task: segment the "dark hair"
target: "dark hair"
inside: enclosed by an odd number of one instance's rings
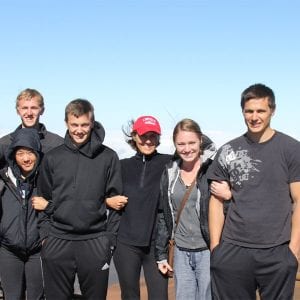
[[[136,120],[132,119],[128,121],[127,125],[122,126],[122,131],[125,137],[125,140],[127,144],[129,144],[132,149],[136,151],[138,150],[135,140],[132,138],[136,135],[138,135],[139,134],[135,131],[133,131],[133,124],[136,122],[134,121]],[[158,141],[156,146],[157,148],[160,144],[160,135],[158,135]]]
[[[184,131],[193,132],[197,134],[200,141],[202,141],[202,139],[203,135],[200,127],[198,123],[191,119],[185,118],[177,123],[173,131],[173,142],[175,146],[175,141],[179,131]],[[200,149],[200,154],[202,154],[202,144],[201,142]]]
[[[273,110],[275,110],[276,106],[274,93],[272,89],[263,84],[258,83],[250,86],[242,92],[241,97],[241,108],[244,109],[245,104],[248,100],[255,99],[264,98],[268,98],[269,107]]]
[[[94,120],[94,108],[92,104],[87,100],[83,99],[75,99],[68,104],[65,109],[65,120],[67,123],[68,119],[68,115],[70,114],[76,116],[74,117],[79,117],[85,114],[91,113],[91,117],[93,122]]]

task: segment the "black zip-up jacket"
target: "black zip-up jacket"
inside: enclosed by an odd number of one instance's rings
[[[170,198],[169,170],[174,168],[174,164],[179,164],[179,162],[172,161],[166,166],[161,178],[160,189],[161,189],[160,193],[159,208],[157,220],[157,235],[155,243],[155,256],[157,261],[161,261],[167,259],[168,251],[168,242],[173,235],[173,230],[175,221],[174,218],[174,214]],[[200,197],[199,209],[200,219],[200,228],[204,239],[208,248],[210,243],[209,239],[208,220],[208,210],[210,194],[209,185],[206,174],[208,168],[212,161],[209,159],[202,163],[200,170],[197,175],[197,179],[196,183],[197,187],[200,191],[201,196]]]
[[[39,123],[37,128],[42,148],[42,152],[45,153],[54,148],[62,144],[63,144],[64,141],[62,137],[58,135],[48,131],[47,130],[44,124],[40,123]],[[11,144],[13,137],[22,127],[22,125],[19,125],[16,129],[15,131],[0,138],[0,169],[4,168],[7,164],[6,157],[9,146]]]
[[[37,213],[32,206],[30,200],[31,196],[36,195],[36,188],[32,188],[27,194],[25,199],[22,199],[20,192],[8,176],[8,168],[5,168],[0,171],[0,177],[4,184],[1,199],[1,204],[0,217],[1,215],[0,231],[1,247],[4,247],[14,252],[24,255],[28,255],[40,251],[41,245],[39,234],[37,227],[38,218]]]
[[[1,247],[5,247],[9,250],[21,255],[26,256],[38,252],[41,247],[41,242],[37,226],[38,218],[38,214],[33,208],[30,200],[33,195],[36,195],[36,184],[37,168],[40,157],[40,142],[37,132],[33,129],[22,129],[17,133],[8,150],[6,158],[10,166],[0,170],[0,185],[2,185],[0,197],[1,201],[0,214],[0,233]],[[33,149],[37,156],[36,164],[31,172],[26,179],[21,178],[21,172],[19,168],[16,164],[14,156],[15,148],[21,146]]]
[[[140,153],[136,153],[136,155],[130,158],[121,160],[123,187],[124,195],[128,197],[128,203],[122,214],[118,236],[118,240],[124,243],[135,246],[149,246],[153,238],[154,226],[156,222],[159,194],[159,184],[161,175],[166,164],[171,159],[171,155],[155,153],[146,156]]]
[[[66,134],[64,144],[46,153],[42,161],[38,183],[38,194],[48,200],[51,205],[51,211],[43,212],[39,223],[41,236],[43,239],[50,235],[61,239],[72,240],[81,240],[95,238],[101,235],[108,235],[112,244],[115,244],[115,239],[119,223],[119,213],[115,211],[106,209],[105,198],[117,195],[122,194],[122,184],[120,164],[117,154],[111,149],[102,144],[104,137],[104,130],[101,124],[95,122],[89,141],[82,146],[78,147],[73,144],[68,132]]]

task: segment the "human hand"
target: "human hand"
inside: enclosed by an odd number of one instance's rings
[[[300,257],[300,249],[296,249],[290,242],[289,247],[290,251],[292,252],[298,261],[299,263]]]
[[[107,206],[116,210],[120,210],[124,208],[128,202],[128,197],[120,195],[119,195],[107,198],[106,199],[106,204]]]
[[[45,198],[37,196],[33,196],[31,199],[32,205],[35,210],[41,211],[45,210],[48,204],[48,202]]]
[[[210,190],[212,194],[218,198],[222,198],[224,200],[230,200],[232,196],[232,195],[228,182],[224,181],[212,181],[210,186]]]
[[[219,244],[219,242],[213,242],[215,243],[211,242],[210,245],[210,251],[212,252]]]
[[[163,262],[158,262],[158,268],[161,273],[165,275],[168,273],[173,273],[173,268],[166,262],[168,261],[161,261]]]

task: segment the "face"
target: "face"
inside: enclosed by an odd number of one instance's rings
[[[139,151],[140,152],[145,155],[149,155],[153,153],[156,149],[159,141],[159,136],[157,133],[153,132],[148,132],[143,135],[139,136],[141,135],[136,134],[133,138],[136,143],[136,146]]]
[[[22,175],[27,176],[33,169],[36,163],[37,159],[37,157],[35,153],[32,149],[25,147],[21,147],[16,151],[15,156],[16,162],[19,167],[21,171]]]
[[[187,131],[179,130],[179,131],[175,139],[175,145],[177,153],[184,162],[194,162],[198,160],[200,156],[200,151],[201,141],[198,136],[197,133],[191,131]]]
[[[269,107],[268,98],[260,98],[258,99],[252,99],[245,102],[245,105],[243,111],[244,119],[248,129],[248,132],[252,134],[262,135],[264,133],[269,129],[270,129],[270,124],[272,116],[274,112],[274,110]]]
[[[29,127],[27,128],[33,127],[39,123],[39,119],[43,112],[43,109],[40,107],[39,102],[37,97],[34,97],[30,99],[24,98],[19,100],[17,106],[17,112],[18,114],[21,118],[23,127]]]
[[[66,123],[69,133],[70,136],[74,144],[79,145],[83,144],[88,141],[89,138],[93,127],[94,122],[93,122],[92,118],[91,113],[88,113],[81,116],[77,117],[71,114],[68,115],[68,119]]]

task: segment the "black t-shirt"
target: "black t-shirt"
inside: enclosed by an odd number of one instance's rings
[[[231,141],[220,148],[214,161],[208,172],[208,178],[212,180],[226,180],[231,184],[233,199],[227,214],[222,235],[222,239],[226,241],[237,245],[254,248],[266,248],[276,246],[289,241],[291,233],[292,200],[290,194],[289,183],[300,181],[300,143],[294,139],[280,132],[276,132],[271,139],[263,143],[255,143],[250,140],[244,135]]]

